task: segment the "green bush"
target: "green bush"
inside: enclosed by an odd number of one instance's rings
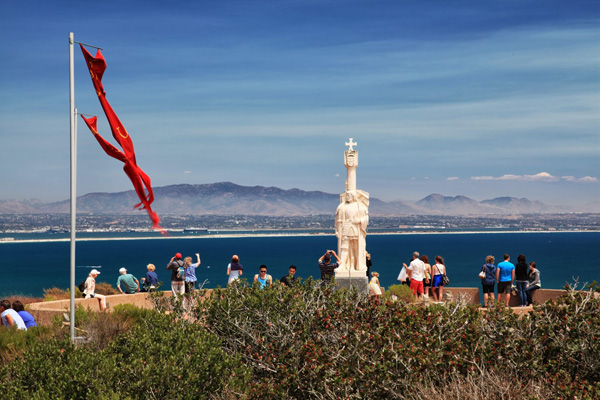
[[[292,288],[275,285],[262,290],[244,283],[213,291],[213,295],[203,300],[198,293],[179,299],[152,296],[163,312],[137,309],[131,306],[115,307],[113,314],[86,312],[89,319],[81,325],[91,340],[74,348],[68,341],[35,336],[28,342],[22,332],[6,330],[6,336],[0,335],[0,345],[7,349],[20,349],[14,359],[0,367],[0,390],[6,398],[152,398],[349,399],[410,399],[431,398],[540,399],[544,398],[587,399],[600,398],[600,299],[593,297],[594,287],[586,292],[570,291],[559,300],[536,306],[530,314],[518,315],[508,308],[494,305],[481,314],[475,306],[447,302],[423,307],[396,301],[374,301],[354,290],[336,290],[331,286],[321,286],[310,279]]]
[[[512,398],[534,397],[545,398],[549,390],[554,398],[593,398],[600,395],[598,321],[600,300],[592,298],[590,293],[571,294],[557,302],[538,307],[528,316],[518,316],[506,307],[494,307],[482,315],[476,307],[450,303],[426,307],[409,305],[401,301],[387,301],[383,306],[352,291],[333,291],[331,287],[322,288],[310,281],[298,287],[288,288],[277,286],[261,290],[237,284],[226,290],[217,290],[212,298],[198,306],[195,316],[208,330],[221,338],[227,353],[242,355],[244,361],[252,370],[252,382],[248,392],[249,398],[405,398],[418,386],[426,393],[436,393],[431,388],[443,387],[451,382],[491,382],[488,376],[510,377]],[[504,387],[491,387],[486,390],[487,398],[507,398],[503,393]],[[565,352],[560,349],[570,342]]]
[[[408,285],[397,284],[389,287],[384,294],[385,298],[391,300],[395,296],[396,299],[405,303],[410,303],[414,301],[414,297],[410,288]]]
[[[80,399],[93,398],[118,399],[167,398],[171,399],[208,398],[211,394],[229,390],[239,392],[247,386],[247,373],[244,366],[240,365],[239,357],[228,355],[221,350],[221,342],[214,336],[209,334],[192,324],[183,324],[169,316],[154,312],[138,323],[131,329],[110,342],[103,351],[84,345],[73,346],[68,340],[45,340],[36,342],[23,356],[0,368],[2,399],[42,398],[47,399]]]

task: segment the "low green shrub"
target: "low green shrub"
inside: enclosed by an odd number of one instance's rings
[[[405,303],[409,303],[413,302],[415,298],[409,286],[408,285],[396,284],[397,285],[392,285],[388,288],[384,294],[385,298],[390,300],[396,297],[396,300],[401,301]]]
[[[84,344],[75,347],[67,340],[38,340],[23,356],[0,368],[2,399],[18,399],[31,398],[48,399],[73,398],[132,399],[153,398],[186,399],[190,398],[209,399],[213,393],[228,392],[241,393],[246,387],[248,374],[246,368],[240,364],[239,356],[225,354],[219,339],[191,324],[183,324],[170,316],[153,312],[129,330],[109,342],[105,349],[101,350]]]
[[[226,352],[241,355],[246,365],[252,368],[252,382],[248,392],[249,398],[407,398],[417,385],[426,388],[443,387],[451,382],[485,382],[486,375],[495,374],[506,377],[518,377],[510,387],[514,397],[502,397],[501,391],[496,391],[496,398],[522,398],[538,392],[543,397],[550,391],[552,398],[595,398],[600,392],[598,375],[600,366],[598,333],[600,300],[594,298],[588,293],[572,293],[557,302],[537,307],[530,315],[518,316],[509,308],[493,307],[483,314],[475,307],[451,303],[423,307],[407,304],[402,301],[388,301],[382,305],[352,291],[337,291],[308,282],[298,287],[284,289],[278,285],[262,290],[241,285],[215,291],[214,296],[197,307],[195,316],[208,330],[221,338]],[[527,392],[543,383],[550,383],[548,391]]]
[[[25,331],[23,330],[17,330],[16,328],[6,329],[2,326],[0,326],[0,364],[4,364],[13,360],[16,358],[28,348],[40,340],[44,340],[52,337],[54,332],[52,328],[41,326],[31,328]]]
[[[80,326],[91,340],[74,348],[68,341],[34,336],[30,343],[19,332],[6,330],[8,337],[0,336],[0,348],[19,349],[16,357],[0,366],[0,392],[7,398],[149,398],[348,399],[395,399],[444,398],[503,399],[540,398],[591,399],[600,398],[600,299],[594,297],[595,287],[586,292],[570,291],[560,299],[537,306],[529,314],[517,315],[511,309],[495,304],[482,313],[474,306],[450,302],[425,306],[408,304],[402,301],[374,301],[354,290],[336,290],[331,286],[322,286],[310,279],[291,288],[274,285],[263,290],[241,283],[225,289],[216,289],[209,298],[201,298],[199,293],[177,299],[151,296],[161,311],[141,310],[129,305],[115,307],[113,314],[87,312],[88,320]]]

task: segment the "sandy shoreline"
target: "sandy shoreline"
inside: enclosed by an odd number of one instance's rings
[[[328,236],[335,236],[334,233],[320,233],[290,232],[240,233],[228,232],[230,233],[177,236],[144,236],[132,237],[128,236],[116,237],[90,237],[76,238],[77,242],[98,241],[149,240],[197,239],[249,238],[250,237],[289,237]],[[372,232],[368,233],[369,236],[380,235],[460,235],[483,234],[514,234],[537,233],[598,233],[598,230],[563,230],[559,231],[553,230],[546,230],[542,231],[467,231],[455,232],[433,231],[429,232],[417,231],[395,232]],[[70,238],[58,238],[56,239],[26,239],[0,240],[0,245],[5,244],[9,244],[61,242],[70,242]]]

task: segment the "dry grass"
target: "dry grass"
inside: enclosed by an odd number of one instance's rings
[[[441,400],[510,400],[533,399],[550,399],[556,395],[544,382],[535,382],[506,372],[490,371],[484,371],[479,375],[457,376],[447,380],[443,386],[436,386],[424,383],[417,385],[412,393],[405,393],[399,397],[411,400],[420,400],[430,398]]]
[[[5,298],[7,299],[12,303],[17,300],[21,301],[22,304],[26,306],[27,304],[40,302],[44,300],[41,298],[30,297],[18,295],[12,295],[12,296]]]
[[[95,287],[95,292],[99,294],[108,295],[112,295],[119,294],[118,290],[114,288],[111,284],[103,282],[99,283],[97,283]]]
[[[69,299],[70,297],[70,292],[67,290],[55,287],[47,289],[44,289],[44,296],[43,301],[52,301],[65,299]]]

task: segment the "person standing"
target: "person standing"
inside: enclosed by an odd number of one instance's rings
[[[370,275],[370,270],[372,266],[371,254],[369,252],[365,251],[366,257],[366,263],[367,271],[366,270],[367,279]]]
[[[25,311],[24,306],[21,301],[17,300],[15,300],[12,304],[12,309],[16,311],[23,320],[27,329],[31,328],[32,327],[37,327],[37,325],[34,318],[29,312]]]
[[[259,269],[259,274],[254,275],[254,283],[258,282],[260,285],[260,289],[264,289],[266,285],[271,285],[272,283],[272,276],[268,274],[267,273],[267,266],[263,264],[264,265],[261,265]]]
[[[504,261],[498,264],[496,274],[496,279],[498,283],[498,301],[501,302],[502,300],[502,296],[504,297],[505,305],[508,306],[509,304],[512,285],[515,278],[515,267],[510,261],[510,257],[507,253],[504,256]]]
[[[296,274],[296,266],[294,265],[290,265],[288,271],[288,275],[285,276],[281,278],[281,282],[283,286],[291,287],[299,283],[299,281],[295,274]]]
[[[497,268],[494,263],[495,259],[492,255],[488,255],[485,260],[486,264],[483,265],[482,270],[485,274],[485,276],[482,280],[483,293],[484,303],[484,307],[488,307],[490,301],[494,301],[495,298],[494,293],[494,289],[496,281],[496,272]]]
[[[406,264],[403,264],[404,268],[406,268],[408,276],[410,279],[410,287],[413,295],[417,296],[418,299],[422,299],[423,293],[424,293],[423,282],[425,271],[425,263],[419,259],[420,253],[416,251],[413,253],[412,260],[409,266],[407,268]]]
[[[98,300],[99,306],[100,311],[103,311],[107,309],[109,305],[106,301],[106,296],[104,295],[95,293],[95,279],[100,273],[97,269],[92,269],[89,274],[85,282],[85,288],[83,292],[85,298],[95,298]]]
[[[176,253],[174,257],[172,257],[169,263],[166,268],[167,270],[171,270],[171,285],[173,296],[175,296],[178,294],[183,295],[185,292],[185,286],[184,282],[185,278],[185,266],[181,253]]]
[[[19,330],[28,330],[22,318],[16,311],[11,308],[11,304],[9,300],[3,299],[0,303],[0,317],[4,326],[8,328],[15,326]]]
[[[196,253],[197,259],[197,263],[192,264],[192,257],[186,257],[184,261],[186,266],[185,273],[185,293],[189,293],[195,289],[195,285],[197,281],[197,278],[195,274],[196,269],[201,263],[200,257],[199,253]]]
[[[327,250],[325,254],[321,256],[318,260],[318,262],[321,274],[321,280],[326,283],[330,283],[334,275],[334,271],[339,265],[340,259],[334,250]],[[337,261],[332,262],[331,257],[333,256]]]
[[[239,258],[238,255],[233,255],[231,261],[228,265],[227,270],[228,280],[228,284],[230,284],[241,277],[243,272],[243,265],[239,262]]]
[[[540,272],[537,268],[536,263],[532,261],[529,264],[529,284],[526,290],[527,301],[527,305],[533,305],[533,292],[541,288]]]
[[[420,258],[424,263],[425,264],[425,268],[423,282],[424,292],[427,296],[429,298],[431,291],[431,267],[429,263],[428,256],[424,255],[423,254]]]
[[[133,294],[140,291],[139,281],[136,277],[131,274],[128,274],[126,269],[123,267],[119,269],[120,276],[118,278],[116,286],[121,294]]]
[[[432,292],[434,301],[443,301],[443,290],[444,286],[442,278],[446,275],[446,269],[443,258],[438,255],[435,258],[436,264],[432,268],[433,273]]]
[[[517,263],[515,266],[515,277],[518,294],[519,298],[519,302],[521,307],[525,307],[527,304],[527,296],[526,291],[528,284],[528,276],[529,270],[528,266],[526,262],[526,257],[522,254],[520,254],[517,259]]]

